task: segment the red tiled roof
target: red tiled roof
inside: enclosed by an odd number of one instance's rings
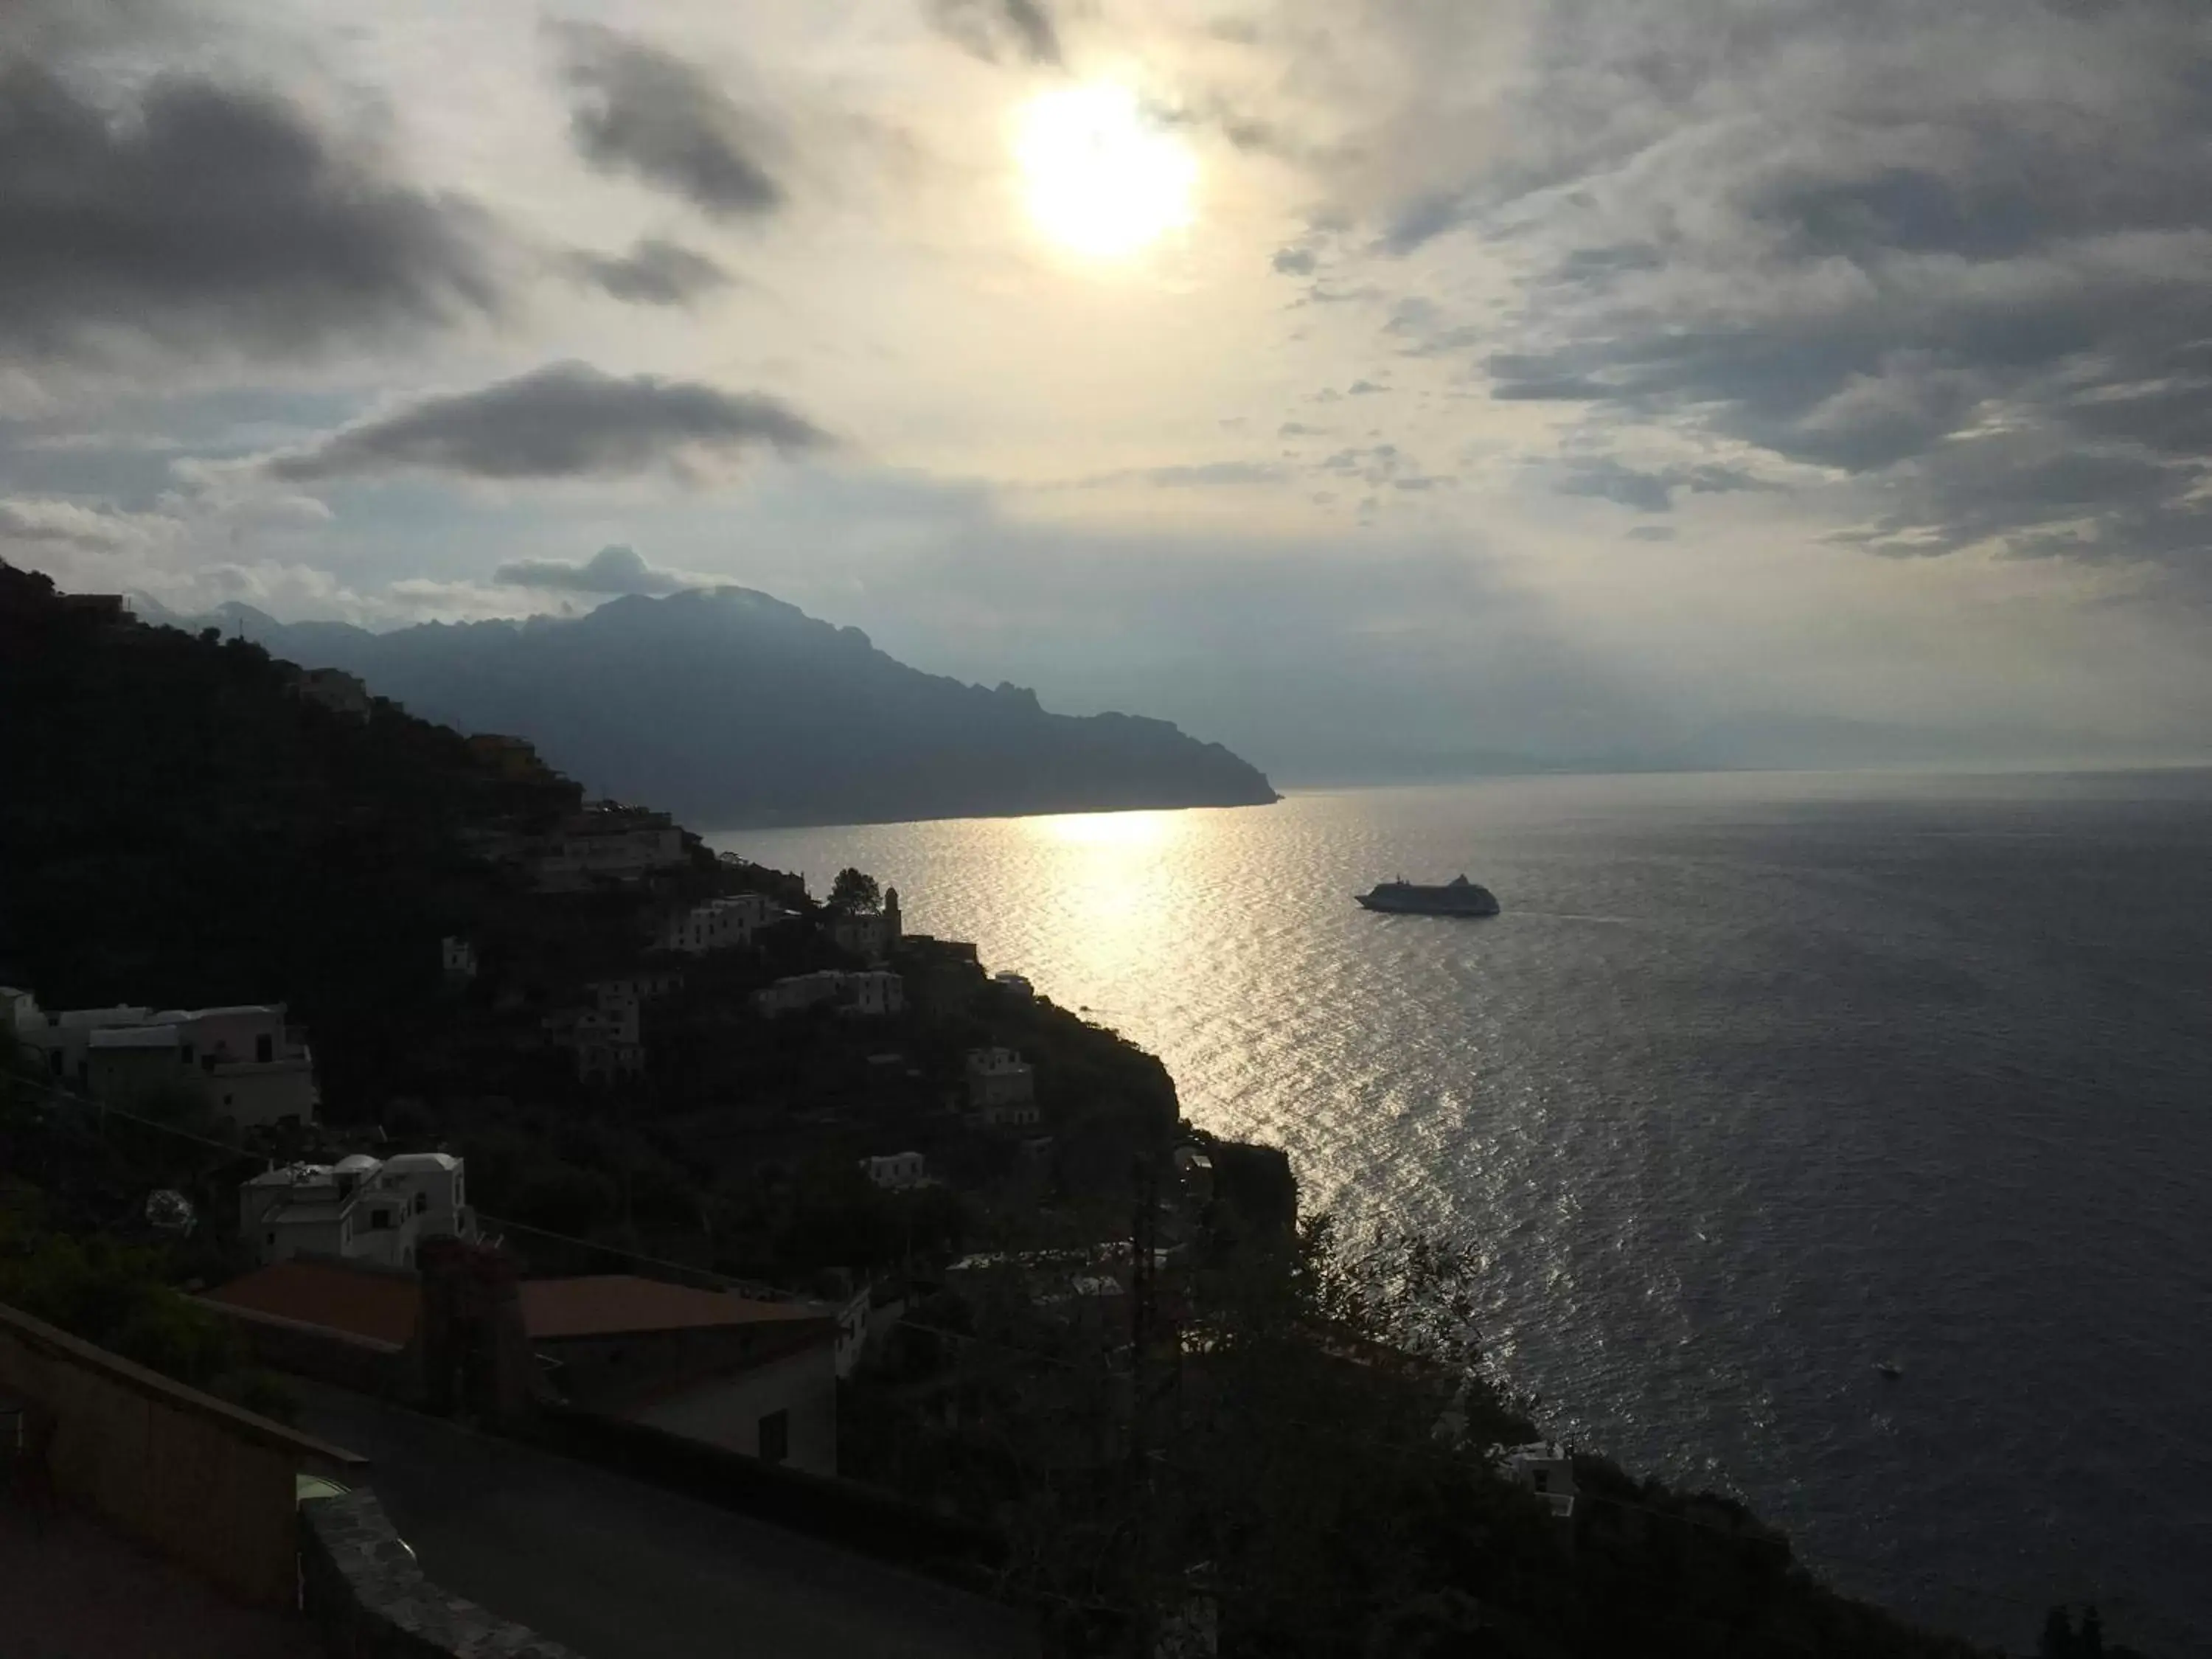
[[[519,1286],[526,1332],[535,1340],[813,1320],[829,1323],[830,1316],[821,1310],[797,1303],[781,1304],[750,1300],[726,1292],[708,1291],[629,1275],[604,1275],[570,1279],[526,1280]]]
[[[295,1259],[268,1265],[205,1294],[209,1301],[403,1347],[413,1340],[419,1322],[422,1298],[419,1280],[386,1270],[328,1261]]]

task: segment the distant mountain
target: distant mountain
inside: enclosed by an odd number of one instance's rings
[[[1278,798],[1262,773],[1223,747],[1189,738],[1170,723],[1114,713],[1080,718],[1044,712],[1033,692],[1004,684],[993,690],[927,674],[888,657],[856,629],[833,627],[759,592],[726,588],[617,599],[580,617],[423,625],[381,635],[331,622],[284,624],[242,605],[193,621],[245,636],[301,665],[343,668],[417,714],[471,731],[510,732],[533,741],[549,763],[599,792],[661,807],[703,829],[1272,802]]]

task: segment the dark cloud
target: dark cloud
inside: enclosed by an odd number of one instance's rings
[[[683,246],[660,239],[641,239],[624,254],[605,254],[580,250],[568,256],[568,268],[578,280],[599,288],[613,297],[632,303],[662,306],[686,306],[713,292],[732,286],[735,279],[717,261]]]
[[[1363,378],[1354,381],[1346,389],[1347,395],[1356,396],[1384,394],[1390,391],[1389,387]]]
[[[582,363],[557,363],[474,392],[430,398],[342,430],[309,448],[269,458],[264,466],[279,478],[306,482],[416,470],[495,479],[625,475],[684,462],[701,453],[729,453],[763,446],[798,452],[825,445],[826,434],[775,398],[647,375],[615,378]]]
[[[1348,447],[1336,451],[1317,464],[1322,470],[1348,479],[1357,478],[1376,489],[1405,479],[1426,478],[1416,462],[1393,443],[1383,442],[1366,447]],[[1413,488],[1425,488],[1425,484],[1415,484]],[[1371,499],[1365,504],[1373,507]]]
[[[39,64],[20,60],[0,64],[0,349],[41,356],[89,348],[120,336],[270,353],[296,351],[341,339],[370,339],[495,306],[488,219],[457,198],[422,192],[386,176],[377,156],[337,145],[281,97],[181,75],[158,76],[128,100],[111,107]]]
[[[1676,466],[1654,471],[1640,471],[1608,457],[1577,459],[1567,463],[1555,489],[1559,495],[1607,500],[1641,512],[1662,513],[1672,510],[1674,492],[1686,489],[1695,494],[1731,493],[1774,488],[1744,470],[1715,464]]]
[[[1462,178],[1436,175],[1379,217],[1382,246],[1400,252],[1463,229],[1483,235],[1522,270],[1520,303],[1486,320],[1418,298],[1395,312],[1388,330],[1419,356],[1483,352],[1498,398],[1581,402],[1598,423],[1662,425],[1833,471],[1869,508],[1857,538],[1885,551],[1937,552],[1990,544],[2027,555],[2203,566],[2212,467],[2211,203],[2202,159],[2212,148],[2212,9],[2154,0],[2119,7],[1970,0],[1936,10],[1900,0],[1695,0],[1658,10],[1559,0],[1541,11],[1526,65],[1486,113],[1500,138]],[[1650,503],[1652,488],[1603,471],[1570,475],[1577,492]]]
[[[654,568],[628,545],[609,545],[583,562],[526,558],[503,563],[495,569],[493,580],[496,584],[550,591],[599,595],[665,594],[696,584],[680,573]]]
[[[1312,249],[1306,247],[1284,247],[1277,251],[1271,262],[1273,269],[1279,273],[1295,276],[1306,276],[1313,273],[1317,265],[1317,256]]]
[[[1043,0],[924,0],[924,14],[939,32],[978,58],[994,63],[1011,58],[1034,64],[1057,67],[1065,62],[1056,21]]]
[[[761,119],[737,105],[698,65],[602,26],[577,24],[560,27],[568,82],[574,99],[569,131],[579,154],[603,172],[629,172],[718,217],[760,216],[774,211],[786,199],[783,189],[759,157],[769,137]]]
[[[1555,489],[1559,495],[1607,500],[1640,512],[1663,513],[1672,509],[1672,489],[1667,481],[1655,474],[1640,471],[1610,459],[1571,462]]]

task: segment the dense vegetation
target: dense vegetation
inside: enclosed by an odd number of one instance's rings
[[[551,811],[574,799],[574,788],[505,782],[480,768],[459,734],[386,708],[370,722],[349,719],[289,693],[290,669],[257,646],[160,629],[115,626],[58,605],[46,578],[0,565],[0,750],[7,756],[0,829],[0,982],[33,988],[48,1007],[129,1001],[167,1006],[285,1000],[313,1033],[325,1085],[341,1115],[384,1082],[436,1015],[441,934],[466,931],[498,890],[459,840],[463,828],[506,812]]]

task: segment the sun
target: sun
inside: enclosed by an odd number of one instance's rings
[[[1127,258],[1192,221],[1198,165],[1187,144],[1148,116],[1132,89],[1111,82],[1062,87],[1042,93],[1021,107],[1013,143],[1030,213],[1038,227],[1052,240],[1076,253],[1103,259]]]

